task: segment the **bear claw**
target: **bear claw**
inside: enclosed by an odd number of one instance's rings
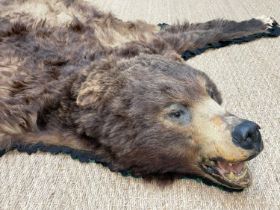
[[[265,30],[267,30],[271,29],[275,26],[279,25],[274,18],[263,15],[263,16],[258,17],[255,19],[262,21],[266,28]]]

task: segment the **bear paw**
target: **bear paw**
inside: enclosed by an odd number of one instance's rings
[[[279,25],[274,18],[263,15],[264,16],[257,17],[256,19],[260,21],[264,24],[265,28],[265,30],[269,30],[273,28],[274,26],[278,26]]]

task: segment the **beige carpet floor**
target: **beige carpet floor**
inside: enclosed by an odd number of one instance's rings
[[[193,180],[178,180],[172,185],[162,188],[154,184],[149,184],[140,179],[124,177],[96,164],[83,164],[64,155],[54,156],[42,153],[30,155],[11,152],[0,159],[0,209],[92,209],[280,209],[280,38],[275,39],[264,39],[238,46],[233,46],[208,52],[187,62],[195,67],[204,71],[214,80],[222,92],[224,100],[224,106],[233,113],[258,122],[261,126],[265,144],[264,152],[249,164],[254,178],[253,186],[240,193],[231,193],[225,192],[215,187],[211,187]],[[115,13],[120,18],[127,20],[144,19],[153,23],[166,22],[171,23],[178,20],[205,21],[215,18],[227,18],[237,20],[241,20],[263,15],[273,16],[280,22],[280,0],[144,0],[95,0],[91,1],[101,9]]]

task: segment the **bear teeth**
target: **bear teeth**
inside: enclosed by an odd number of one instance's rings
[[[224,161],[226,160],[221,160],[217,161],[217,168],[220,174],[225,175],[225,174],[229,174],[234,173],[232,174],[238,175],[242,174],[242,171],[243,173],[245,167],[245,163],[243,162],[235,162],[235,163]]]
[[[225,174],[226,178],[228,178],[230,180],[235,180],[235,181],[243,179],[247,174],[247,169],[245,169],[241,172],[243,173],[238,174],[238,175],[232,172],[231,172],[227,174]]]

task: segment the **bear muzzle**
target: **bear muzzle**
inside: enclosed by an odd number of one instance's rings
[[[200,151],[200,165],[203,172],[203,176],[227,187],[237,189],[242,189],[248,187],[251,182],[251,176],[249,170],[246,165],[246,162],[257,156],[263,149],[263,144],[259,125],[254,122],[240,118],[228,112],[219,105],[210,99],[206,99],[195,106],[192,111],[192,115],[193,119],[192,123],[193,131],[193,140],[195,145],[199,145]]]

